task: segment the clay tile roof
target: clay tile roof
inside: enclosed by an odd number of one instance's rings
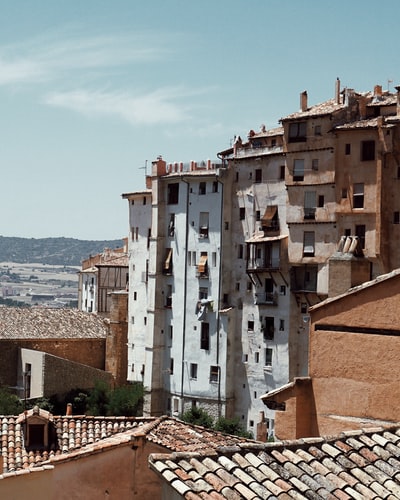
[[[309,117],[320,116],[330,114],[345,108],[345,105],[341,103],[338,104],[335,99],[331,99],[326,101],[310,107],[303,111],[299,111],[291,114],[281,119],[281,121],[305,118]]]
[[[0,340],[5,339],[40,339],[71,338],[105,338],[107,334],[107,327],[102,318],[96,315],[73,309],[28,308],[22,308],[6,307],[0,306]]]
[[[181,497],[187,500],[194,498],[207,498],[211,491],[215,491],[224,499],[236,498],[240,499],[305,498],[344,499],[400,499],[400,463],[398,459],[400,450],[400,427],[345,432],[336,437],[322,438],[311,438],[286,442],[249,444],[240,442],[238,451],[217,448],[212,456],[158,455],[150,455],[149,460],[150,467],[162,477],[176,492],[178,484]],[[191,474],[188,464],[196,469],[196,475]]]
[[[136,417],[68,416],[54,416],[47,411],[35,407],[17,416],[0,416],[1,428],[1,441],[3,461],[3,474],[13,473],[33,467],[37,468],[41,466],[75,458],[129,443],[134,438],[143,438],[150,442],[155,443],[184,460],[181,467],[175,472],[171,461],[161,462],[159,473],[168,470],[167,476],[171,479],[188,480],[190,471],[196,471],[196,465],[187,459],[188,453],[196,452],[193,456],[209,455],[215,453],[215,448],[240,450],[239,445],[252,442],[246,439],[217,432],[198,426],[191,425],[170,417]],[[26,441],[26,426],[31,422],[37,424],[38,418],[49,427],[49,442],[47,448],[31,449]],[[203,481],[200,471],[190,479]],[[224,469],[222,465],[215,461],[215,469]],[[208,470],[214,469],[207,461]]]

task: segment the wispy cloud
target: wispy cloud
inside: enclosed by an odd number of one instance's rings
[[[165,56],[167,49],[163,46],[158,46],[151,38],[140,35],[125,35],[82,37],[76,36],[67,37],[67,33],[63,33],[63,37],[52,35],[43,36],[30,41],[17,43],[12,45],[0,46],[0,85],[6,85],[18,83],[34,83],[64,79],[66,74],[70,80],[75,72],[80,73],[97,69],[106,71],[118,67],[128,66],[138,62],[153,61]]]
[[[183,92],[175,88],[164,88],[156,91],[135,96],[122,92],[114,92],[78,90],[69,92],[55,93],[48,95],[45,102],[49,105],[69,109],[80,113],[90,117],[102,115],[115,116],[128,122],[135,125],[140,124],[146,124],[148,125],[166,123],[174,123],[181,122],[189,118],[189,109],[177,102],[178,96],[182,96]]]

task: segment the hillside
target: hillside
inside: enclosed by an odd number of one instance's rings
[[[95,255],[102,252],[106,248],[118,248],[123,246],[123,240],[117,240],[92,241],[61,237],[36,239],[32,238],[8,237],[0,236],[0,262],[33,263],[37,263],[57,265],[80,266],[82,261],[91,255]]]

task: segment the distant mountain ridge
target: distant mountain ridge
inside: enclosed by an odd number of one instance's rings
[[[105,248],[113,249],[122,247],[124,243],[123,240],[104,240],[100,241],[80,240],[72,238],[57,237],[53,238],[42,238],[38,239],[32,238],[10,237],[0,236],[0,262],[33,263],[38,263],[54,265],[80,266],[82,261],[91,255],[95,255],[103,252]]]

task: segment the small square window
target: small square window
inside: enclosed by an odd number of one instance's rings
[[[254,321],[248,321],[248,323],[247,330],[250,331],[254,331]]]
[[[195,380],[197,379],[198,365],[195,363],[191,363],[190,366],[190,378]]]
[[[210,383],[211,381],[213,383],[218,382],[219,376],[219,367],[217,366],[211,366],[210,369]]]
[[[345,146],[345,155],[350,155],[351,153],[351,145],[350,143],[346,143]]]

